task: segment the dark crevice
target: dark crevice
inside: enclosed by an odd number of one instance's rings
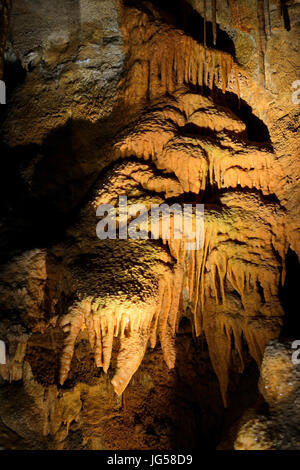
[[[21,60],[17,56],[10,45],[8,45],[6,50],[4,64],[4,75],[3,79],[6,84],[7,94],[7,101],[11,98],[16,87],[24,83],[27,75],[26,71],[22,65]]]
[[[222,195],[232,192],[237,193],[239,192],[245,194],[255,194],[259,196],[262,202],[263,200],[264,204],[275,204],[280,205],[280,202],[276,194],[263,194],[261,190],[254,188],[241,187],[239,184],[236,188],[228,187],[230,188],[218,189],[216,186],[214,190],[215,194],[214,198],[209,202],[212,204],[218,205],[222,204],[220,199]]]
[[[265,144],[266,150],[273,150],[270,135],[268,128],[264,122],[254,114],[252,108],[245,100],[241,99],[234,93],[226,91],[224,94],[220,89],[214,87],[213,90],[206,86],[200,87],[189,84],[189,88],[193,91],[200,94],[211,97],[215,103],[215,104],[229,109],[246,124],[247,136],[249,140],[262,144]]]
[[[282,336],[296,338],[300,338],[300,326],[299,305],[299,299],[298,295],[300,274],[300,264],[297,255],[293,250],[289,249],[285,259],[286,267],[286,275],[284,285],[280,289],[279,296],[283,306],[285,314],[282,332]]]
[[[265,300],[264,291],[262,286],[260,282],[257,279],[257,288],[258,292],[260,295],[262,304],[264,305],[265,304]]]
[[[280,0],[281,6],[281,13],[283,17],[284,25],[286,30],[289,31],[291,30],[291,26],[288,8],[292,2],[293,3],[294,3],[293,1],[291,2],[291,0]]]

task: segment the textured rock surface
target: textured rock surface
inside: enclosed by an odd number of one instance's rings
[[[0,45],[6,43],[4,74],[8,90],[8,106],[1,110],[1,208],[0,339],[7,343],[7,364],[0,366],[0,444],[7,448],[62,449],[174,448],[203,446],[213,449],[257,397],[257,376],[266,344],[284,329],[295,336],[300,331],[289,304],[293,276],[299,275],[300,238],[299,105],[292,103],[292,83],[299,78],[299,1],[289,2],[282,17],[278,16],[277,2],[269,1],[269,12],[262,10],[263,1],[207,2],[181,2],[90,0],[46,1],[14,0],[6,42],[3,28]],[[155,242],[144,240],[99,240],[96,236],[96,210],[100,203],[116,206],[120,195],[128,196],[128,205],[195,202],[205,204],[205,236],[203,249],[188,252],[185,240],[165,239],[161,233]],[[269,428],[280,429],[290,406],[273,412],[277,405],[263,392],[272,417],[256,417],[240,429],[235,448],[299,448],[297,436],[292,435],[287,444],[269,437]],[[288,363],[283,347],[271,342],[263,363],[262,380],[277,380]],[[292,269],[285,260],[294,259]]]
[[[246,421],[241,427],[238,433],[235,443],[235,449],[240,450],[270,450],[299,449],[300,442],[299,427],[300,383],[300,379],[299,364],[293,363],[292,358],[295,353],[291,341],[281,342],[277,340],[273,340],[266,347],[261,369],[260,388],[262,394],[269,408],[265,415],[259,414],[253,410],[248,412],[243,420]]]
[[[0,32],[1,30],[0,37],[0,78],[2,81],[3,75],[3,68],[4,52],[5,54],[7,36],[9,25],[9,20],[11,5],[11,1],[9,0],[4,0],[0,2]]]

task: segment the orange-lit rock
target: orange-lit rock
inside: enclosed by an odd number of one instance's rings
[[[270,405],[270,416],[250,411],[231,441],[230,447],[250,449],[284,448],[283,441],[269,441],[269,429],[279,429],[290,412],[291,396],[297,395],[297,380],[283,388],[295,372],[285,353],[274,341],[282,331],[297,338],[298,331],[290,312],[289,297],[294,294],[300,252],[299,183],[299,111],[291,98],[299,64],[297,11],[300,3],[287,4],[284,15],[278,17],[276,2],[197,2],[193,0],[177,2],[171,8],[156,1],[128,2],[81,0],[78,8],[71,2],[13,1],[3,75],[10,79],[8,101],[1,123],[1,199],[3,235],[0,240],[0,338],[8,347],[7,364],[0,366],[0,447],[22,449],[171,449],[199,447],[213,449],[230,435],[229,428],[257,400],[257,372],[261,370],[260,386],[265,402]],[[143,204],[148,215],[148,234],[154,229],[159,239],[97,239],[97,206],[108,203],[117,209],[119,196],[127,196],[129,209],[135,204]],[[166,237],[159,223],[151,227],[152,204],[204,204],[204,237],[201,249],[189,251],[187,238]],[[288,448],[299,448],[298,436],[288,437]],[[2,33],[0,45],[1,58],[5,41]],[[121,227],[121,215],[117,213],[116,226]],[[287,31],[287,12],[290,18],[291,31]],[[171,216],[171,228],[175,231],[175,216]],[[287,261],[294,258],[292,269]],[[300,419],[297,411],[293,423]]]

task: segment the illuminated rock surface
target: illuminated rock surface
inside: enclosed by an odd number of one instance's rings
[[[259,370],[267,343],[283,334],[295,340],[300,330],[291,305],[299,283],[300,225],[299,106],[292,101],[292,83],[299,78],[299,1],[286,6],[291,29],[278,14],[277,2],[269,1],[269,11],[263,10],[263,2],[208,2],[204,11],[204,2],[127,2],[87,0],[59,2],[13,0],[9,28],[1,29],[0,53],[6,43],[4,75],[8,90],[8,105],[1,113],[1,207],[0,338],[7,345],[7,363],[0,366],[0,445],[9,449],[146,449],[215,448],[221,442],[229,448],[269,448],[299,448],[298,438],[283,429],[285,441],[270,437],[269,430],[281,426],[290,404],[275,412],[279,400],[261,389],[265,402],[270,405],[270,416],[258,415],[237,430],[236,423],[257,402]],[[96,235],[96,208],[102,204],[118,205],[120,195],[128,197],[128,206],[144,204],[149,212],[152,204],[204,203],[204,245],[197,251],[187,250],[188,240],[165,239],[161,232],[158,240],[99,240]],[[286,352],[273,341],[266,351],[260,381],[280,381],[282,369],[290,370]],[[7,2],[1,2],[1,24],[6,24]]]

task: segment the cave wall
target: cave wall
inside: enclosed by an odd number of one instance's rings
[[[8,347],[7,365],[0,365],[0,445],[9,449],[176,449],[182,447],[215,449],[219,443],[231,449],[238,430],[230,431],[247,408],[254,405],[260,393],[257,387],[260,363],[268,340],[279,336],[286,317],[280,291],[285,285],[285,257],[289,251],[300,256],[300,193],[299,138],[299,106],[292,101],[293,82],[299,78],[299,1],[285,2],[280,12],[278,2],[242,1],[216,2],[216,18],[213,13],[213,2],[192,1],[186,2],[118,2],[113,0],[13,1],[8,32],[1,28],[0,57],[4,56],[4,79],[7,85],[8,105],[1,112],[1,202],[3,235],[0,242],[1,264],[0,337]],[[99,202],[115,202],[117,195],[128,193],[135,199],[163,202],[162,194],[173,197],[202,191],[207,209],[206,251],[186,261],[186,251],[172,242],[159,246],[134,243],[125,245],[112,243],[99,247],[95,236],[95,208]],[[236,447],[253,449],[251,423],[240,431]],[[223,184],[239,192],[221,196],[222,211],[208,191]],[[115,333],[130,312],[134,340]],[[216,140],[211,161],[203,129]],[[146,320],[140,322],[132,308],[133,299]],[[210,168],[214,168],[210,183],[200,185]],[[6,18],[8,2],[2,2],[1,18]],[[221,168],[226,176],[219,184],[216,177]],[[160,314],[157,330],[148,326]],[[195,144],[193,132],[198,132],[203,141]],[[213,163],[220,148],[227,151]],[[146,348],[150,333],[153,349]],[[155,170],[149,163],[156,154]],[[99,321],[97,314],[100,304],[103,314]],[[190,294],[180,298],[182,288]],[[207,154],[209,164],[200,157]]]

